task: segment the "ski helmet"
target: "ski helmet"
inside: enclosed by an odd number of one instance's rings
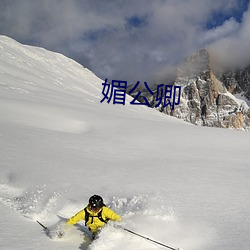
[[[98,195],[94,195],[90,197],[89,201],[89,205],[91,209],[96,210],[97,210],[103,207],[104,204],[103,201],[102,197]]]

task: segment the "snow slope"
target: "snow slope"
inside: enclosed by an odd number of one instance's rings
[[[107,205],[113,209],[123,217],[123,226],[138,233],[173,247],[180,247],[186,250],[210,250],[214,249],[227,250],[248,250],[250,246],[250,200],[250,159],[249,154],[250,136],[248,132],[199,127],[194,126],[142,106],[129,105],[130,97],[126,96],[126,105],[116,105],[99,102],[102,98],[102,80],[80,65],[62,55],[39,48],[22,45],[7,37],[0,36],[0,199],[1,224],[0,249],[79,249],[102,250],[107,249],[134,250],[141,249],[146,250],[163,249],[157,245],[109,225],[102,232],[99,239],[91,244],[84,234],[85,229],[83,223],[69,229],[63,239],[50,239],[36,222],[38,220],[53,228],[59,220],[58,215],[67,218],[79,211],[87,204],[89,196],[96,193],[102,195]]]

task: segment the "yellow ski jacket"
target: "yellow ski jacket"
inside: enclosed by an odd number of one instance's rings
[[[95,212],[91,211],[88,206],[85,208],[89,214],[89,216],[88,221],[85,221],[86,224],[92,233],[95,233],[107,223],[103,222],[109,220],[121,222],[121,217],[112,210],[109,208],[105,206],[103,206],[99,211]],[[85,210],[83,209],[73,216],[67,221],[67,224],[69,224],[73,225],[80,221],[81,220],[85,220]],[[104,220],[104,221],[100,220],[98,217],[98,214],[99,216],[101,211],[101,218]]]

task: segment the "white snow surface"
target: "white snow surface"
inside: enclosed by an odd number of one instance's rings
[[[250,250],[250,136],[249,132],[193,126],[187,123],[160,113],[156,110],[130,104],[131,98],[126,96],[126,105],[99,103],[102,98],[102,80],[85,68],[65,56],[40,48],[22,45],[7,37],[0,35],[0,206],[1,218],[0,249],[31,249],[134,250],[141,249],[145,250],[164,249],[163,247],[108,224],[102,231],[98,239],[91,243],[85,233],[84,221],[66,230],[62,239],[48,237],[36,221],[37,219],[53,230],[56,226],[65,224],[58,216],[69,218],[85,206],[90,196],[94,194],[102,195],[106,204],[123,217],[122,226],[142,235],[172,247],[187,250]]]

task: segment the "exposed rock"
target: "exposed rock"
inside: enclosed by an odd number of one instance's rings
[[[227,70],[226,72],[217,74],[218,79],[223,82],[230,93],[235,94],[239,93],[243,96],[249,100],[250,100],[250,66],[247,67],[243,69],[241,69]]]
[[[237,98],[232,94],[241,94],[246,99],[250,100],[250,66],[245,69],[222,72],[216,72],[211,62],[209,53],[206,49],[202,49],[197,53],[188,58],[177,70],[176,79],[170,84],[174,86],[181,86],[181,93],[180,104],[175,106],[173,110],[170,105],[164,107],[163,101],[160,106],[157,108],[159,111],[197,125],[228,128],[243,129],[250,129],[250,111],[249,107],[245,101]],[[138,101],[143,102],[143,98],[146,97],[152,107],[155,107],[157,98],[157,85],[153,90],[154,94],[153,96],[144,88],[136,91],[141,91],[141,95]],[[169,86],[169,82],[164,84]],[[135,97],[136,93],[131,96]]]
[[[209,54],[207,50],[203,49],[196,54],[190,57],[179,67],[177,77],[174,83],[177,86],[181,86],[182,91],[180,104],[172,110],[170,107],[161,108],[164,113],[177,117],[194,124],[206,126],[242,129],[246,129],[250,127],[249,107],[245,102],[234,97],[231,93],[236,93],[236,89],[240,89],[242,93],[242,86],[249,86],[249,72],[241,71],[235,74],[234,78],[227,72],[227,84],[218,79],[217,77],[211,69],[210,65]],[[225,79],[225,75],[221,74],[220,76]],[[247,95],[248,91],[244,91],[246,97]],[[240,74],[243,78],[240,78]]]

